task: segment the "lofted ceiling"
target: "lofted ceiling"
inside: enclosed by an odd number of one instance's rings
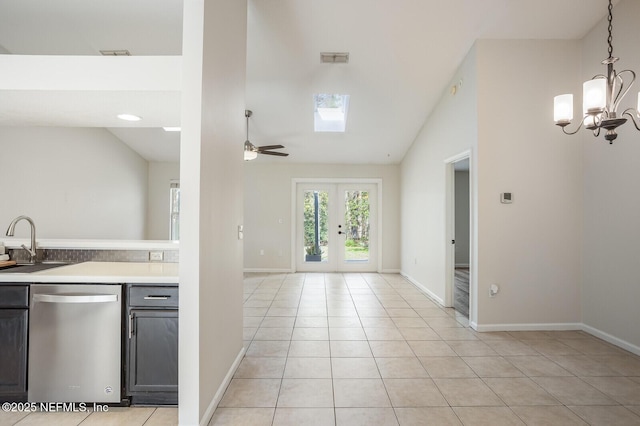
[[[442,0],[248,0],[248,26],[246,106],[254,112],[250,122],[250,140],[256,145],[284,144],[291,155],[286,158],[259,156],[259,162],[368,163],[384,164],[400,162],[432,109],[446,89],[455,71],[476,39],[580,39],[607,13],[606,0]],[[39,55],[98,55],[101,49],[126,49],[136,56],[181,54],[182,0],[111,0],[107,2],[80,0],[1,0],[0,5],[0,53]],[[99,96],[88,96],[78,103],[86,124],[50,112],[70,110],[64,96],[46,95],[47,107],[31,92],[4,91],[0,98],[0,125],[48,125],[105,127],[151,161],[177,160],[179,135],[157,133],[160,121],[174,126],[180,119],[175,97],[153,98],[153,93],[136,92],[136,103],[149,109],[142,113],[154,129],[139,129],[146,124],[140,123],[131,128],[123,122],[114,124],[109,107],[128,98],[106,102]],[[313,96],[317,93],[338,93],[351,95],[346,133],[313,133]],[[320,64],[320,51],[350,52],[349,64]],[[158,141],[167,139],[173,148],[158,149]],[[30,113],[16,114],[16,105]],[[239,119],[244,118],[244,111],[238,111]]]

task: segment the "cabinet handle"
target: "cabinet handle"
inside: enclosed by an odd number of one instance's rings
[[[129,339],[132,339],[132,337],[134,333],[133,326],[134,328],[133,314],[129,314]]]
[[[150,295],[144,297],[144,300],[167,300],[172,296],[162,295]]]

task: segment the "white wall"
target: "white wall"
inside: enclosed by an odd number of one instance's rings
[[[455,265],[463,267],[469,265],[470,257],[470,202],[469,171],[456,171],[455,174],[455,259]]]
[[[383,195],[382,216],[383,253],[381,269],[385,271],[397,271],[400,267],[400,225],[399,221],[400,202],[399,165],[332,165],[288,163],[284,160],[274,163],[261,163],[259,159],[251,162],[245,162],[244,170],[245,176],[244,204],[245,218],[244,263],[245,269],[280,270],[291,270],[291,228],[291,190],[293,178],[381,178]],[[259,254],[261,249],[265,252],[264,256]]]
[[[640,300],[640,288],[637,267],[640,251],[637,246],[640,239],[640,193],[637,186],[640,181],[640,133],[629,122],[619,130],[619,138],[610,146],[601,136],[596,139],[586,130],[579,140],[572,142],[584,144],[584,243],[583,294],[582,298],[583,320],[586,325],[613,336],[635,346],[635,351],[640,354],[640,318],[638,304]],[[637,19],[640,15],[640,3],[636,0],[622,0],[614,9],[614,55],[620,58],[615,67],[618,72],[628,68],[640,73],[640,56],[637,45],[640,35]],[[606,72],[605,67],[599,63],[606,58],[606,21],[602,21],[582,42],[583,53],[581,81],[590,79],[593,75]],[[637,101],[637,85],[625,99],[623,107],[634,107]],[[582,96],[580,91],[574,90],[575,108],[579,108]]]
[[[452,84],[463,78],[463,86],[454,97],[447,92],[428,120],[402,163],[402,271],[441,300],[445,300],[445,253],[446,248],[445,203],[445,159],[471,147],[472,154],[471,172],[478,209],[471,215],[475,243],[470,250],[477,255],[477,263],[472,266],[472,319],[481,330],[513,328],[547,328],[576,326],[581,320],[580,297],[582,270],[580,247],[582,239],[582,149],[579,141],[563,136],[552,120],[553,95],[575,89],[579,71],[579,43],[568,41],[518,41],[480,40],[466,58]],[[506,206],[500,203],[500,192],[514,192],[514,203]],[[490,284],[498,284],[501,289],[498,297],[488,298]]]
[[[23,214],[31,217],[37,226],[37,238],[144,239],[147,196],[147,162],[136,153],[106,130],[97,128],[9,127],[0,127],[0,179],[2,187],[2,202],[0,206],[0,226],[6,227],[13,218]],[[29,227],[25,224],[16,227],[16,236],[29,237]]]
[[[445,223],[446,183],[446,173],[445,160],[466,150],[475,151],[477,135],[476,51],[473,47],[451,81],[451,85],[464,81],[456,95],[451,95],[448,87],[437,106],[428,118],[413,144],[407,153],[401,165],[401,271],[415,282],[423,286],[435,297],[445,302],[445,280],[446,276],[445,255],[451,243],[447,240]],[[472,156],[471,171],[475,167],[473,163],[475,156]]]
[[[245,94],[247,4],[234,0],[184,0],[183,61],[181,160],[180,178],[181,184],[180,298],[179,359],[179,421],[182,426],[207,424],[222,396],[231,373],[243,355],[242,326],[243,277],[242,272],[242,241],[238,239],[237,229],[243,219],[243,157]]]
[[[158,162],[148,162],[148,176],[149,187],[148,191],[147,226],[146,238],[153,240],[168,240],[170,237],[170,183],[175,180],[179,180],[180,174],[180,163]]]
[[[536,328],[552,327],[556,324],[578,324],[581,318],[580,310],[582,215],[582,146],[579,140],[565,136],[553,122],[553,97],[567,90],[574,90],[578,76],[579,43],[571,41],[518,41],[482,40],[477,42],[478,74],[478,284],[478,325],[483,327],[517,325]],[[513,192],[513,204],[500,204],[500,192]],[[489,298],[490,284],[500,285],[500,293],[494,298]]]

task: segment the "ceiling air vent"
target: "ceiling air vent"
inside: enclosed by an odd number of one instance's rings
[[[349,52],[320,52],[321,59],[321,63],[349,63]]]
[[[104,56],[131,56],[130,52],[127,50],[123,49],[121,50],[100,50],[100,53]]]

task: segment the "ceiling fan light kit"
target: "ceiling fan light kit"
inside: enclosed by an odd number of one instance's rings
[[[244,160],[249,161],[253,160],[257,158],[258,154],[262,154],[276,156],[280,156],[285,157],[289,155],[288,153],[277,152],[271,150],[286,148],[282,145],[256,146],[249,141],[249,119],[252,115],[252,110],[245,110],[246,124],[246,139],[244,143]]]
[[[573,121],[573,95],[568,93],[554,97],[554,120],[556,125],[560,126],[565,134],[572,135],[577,133],[583,126],[587,129],[593,131],[594,136],[598,137],[602,129],[606,130],[604,137],[611,145],[617,137],[616,129],[628,121],[625,115],[631,119],[636,129],[640,131],[636,118],[640,119],[640,92],[637,108],[628,108],[620,114],[618,110],[621,101],[629,91],[636,79],[636,73],[631,70],[624,70],[617,74],[612,65],[620,59],[613,56],[612,37],[612,0],[609,0],[608,11],[608,58],[601,62],[607,66],[607,75],[600,74],[587,81],[583,85],[583,117],[578,127],[573,131],[567,131],[566,127]],[[626,86],[623,77],[626,74],[630,81]]]

